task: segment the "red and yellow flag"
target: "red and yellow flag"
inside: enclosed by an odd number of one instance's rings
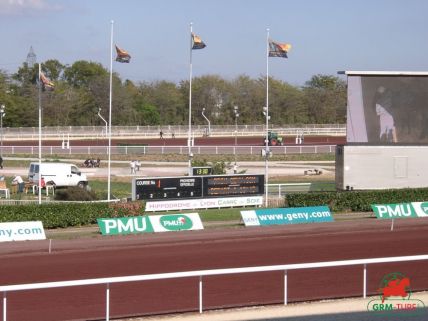
[[[115,45],[117,54],[116,61],[118,62],[125,63],[129,63],[131,58],[131,57],[128,52],[120,48],[117,45],[116,46]]]

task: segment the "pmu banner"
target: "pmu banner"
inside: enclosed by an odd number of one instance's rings
[[[199,215],[196,213],[190,213],[188,214],[175,214],[163,215],[143,216],[116,218],[103,218],[97,219],[98,224],[102,235],[117,235],[136,234],[158,232],[189,230],[193,230],[204,229]]]
[[[385,204],[375,204],[371,205],[372,208],[378,219],[383,219],[407,218],[409,217],[428,217],[428,202],[413,202],[409,203]]]
[[[315,223],[324,222],[331,222],[334,220],[328,207],[326,206],[317,206],[315,207],[283,208],[265,209],[241,211],[241,215],[245,225],[246,226],[276,225],[287,224]]]

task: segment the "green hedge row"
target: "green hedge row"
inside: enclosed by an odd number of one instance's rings
[[[293,207],[316,206],[325,205],[329,206],[330,210],[334,212],[367,212],[372,211],[371,204],[385,204],[400,203],[424,201],[428,201],[428,188],[420,188],[416,189],[403,189],[367,191],[348,191],[326,192],[317,192],[294,194],[288,194],[285,199],[287,207]]]
[[[56,203],[47,203],[39,205],[6,205],[0,206],[0,222],[36,221],[42,221],[44,228],[62,228],[74,226],[82,226],[96,223],[97,218],[119,217],[139,215],[143,214],[144,205],[141,203],[120,204],[109,205],[105,203],[66,203],[62,204]]]

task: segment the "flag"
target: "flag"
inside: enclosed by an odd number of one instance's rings
[[[120,48],[116,45],[116,47],[115,45],[117,54],[116,61],[118,62],[125,63],[129,63],[131,58],[131,57],[128,53],[128,52]]]
[[[40,79],[43,91],[44,90],[54,90],[55,84],[50,80],[41,72],[40,73]]]
[[[291,45],[289,44],[284,44],[272,41],[273,40],[269,40],[269,57],[279,57],[288,58],[287,54],[290,49],[291,49]]]
[[[206,45],[201,39],[201,38],[193,33],[192,34],[192,49],[202,49],[206,47]]]

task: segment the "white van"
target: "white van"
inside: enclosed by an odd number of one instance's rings
[[[46,183],[53,182],[57,187],[78,186],[82,188],[86,187],[88,184],[87,178],[85,174],[82,174],[76,165],[68,163],[61,163],[49,162],[47,163],[41,163],[41,174],[44,179]],[[28,178],[30,182],[38,183],[39,179],[39,162],[31,162],[29,169]]]

